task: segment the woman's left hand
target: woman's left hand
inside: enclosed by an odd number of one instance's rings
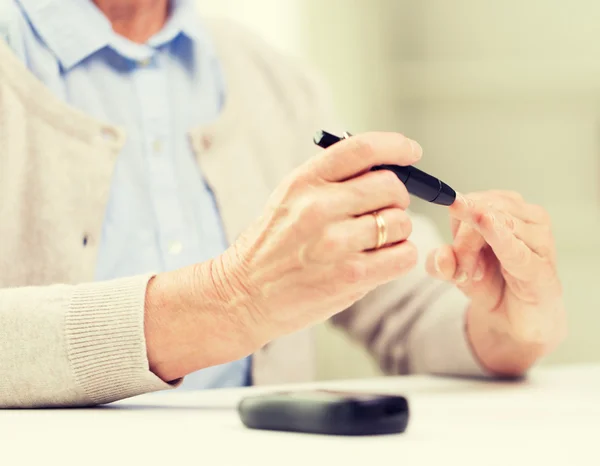
[[[427,260],[427,272],[438,278],[453,282],[472,300],[467,315],[467,334],[474,352],[485,368],[498,375],[520,376],[541,357],[554,350],[566,335],[567,325],[561,285],[557,271],[556,252],[549,215],[542,207],[528,204],[518,193],[503,191],[487,191],[458,197],[450,209],[453,243],[432,251]]]

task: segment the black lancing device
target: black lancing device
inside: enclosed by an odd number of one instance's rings
[[[456,192],[448,185],[437,178],[427,173],[412,166],[386,165],[379,165],[370,169],[374,171],[383,169],[392,171],[402,182],[406,187],[408,192],[419,198],[431,203],[440,205],[449,206],[453,204],[456,198]],[[325,131],[318,131],[314,138],[314,143],[325,149],[342,140],[351,136],[348,132],[344,133],[343,137],[339,137]]]

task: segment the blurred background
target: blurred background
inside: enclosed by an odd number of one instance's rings
[[[543,364],[600,361],[600,212],[600,3],[590,0],[505,0],[501,2],[466,0],[198,0],[206,15],[226,16],[246,24],[277,47],[319,69],[331,86],[338,112],[349,131],[386,130],[400,131],[421,142],[425,155],[419,166],[440,176],[462,192],[497,188],[518,190],[531,202],[545,206],[553,216],[560,266],[570,318],[570,334],[566,343]],[[319,377],[324,378],[346,378],[370,376],[380,373],[366,354],[337,331],[323,325],[319,330]],[[431,216],[449,239],[448,220],[443,210],[415,200],[411,208]]]

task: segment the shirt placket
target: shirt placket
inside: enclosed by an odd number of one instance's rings
[[[140,61],[136,79],[141,107],[143,152],[144,161],[147,168],[147,181],[150,197],[156,217],[157,238],[165,270],[171,270],[179,267],[185,252],[185,222],[181,203],[178,194],[178,186],[175,166],[172,130],[167,73],[155,65],[156,57]]]

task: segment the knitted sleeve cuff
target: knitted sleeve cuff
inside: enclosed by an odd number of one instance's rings
[[[68,357],[76,381],[94,404],[104,404],[145,393],[174,388],[181,383],[180,379],[171,383],[166,383],[150,371],[147,355],[144,328],[145,297],[147,286],[152,274],[130,278],[85,284],[76,286],[66,315],[65,334]]]

